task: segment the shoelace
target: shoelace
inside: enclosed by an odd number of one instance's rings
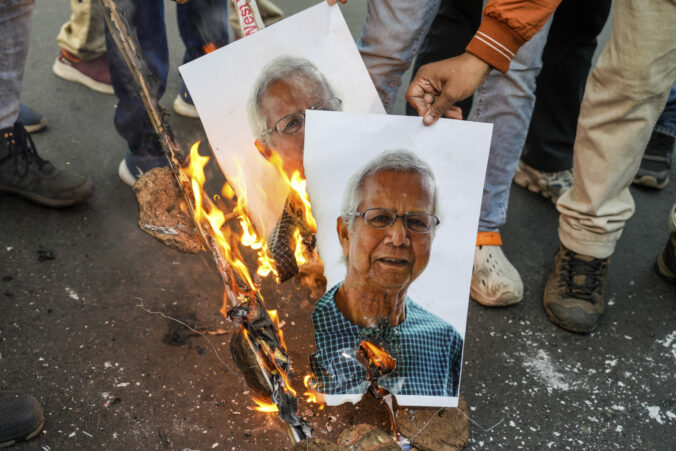
[[[34,143],[31,137],[22,124],[17,122],[14,127],[13,136],[7,138],[10,155],[21,155],[26,162],[22,173],[19,169],[18,159],[16,160],[16,169],[19,174],[23,176],[27,173],[29,165],[33,162],[37,164],[39,169],[42,169],[44,165],[48,163],[48,161],[42,159],[38,154]]]
[[[594,259],[591,261],[585,261],[580,259],[576,259],[571,251],[566,251],[562,261],[562,269],[560,282],[560,286],[565,289],[565,296],[582,299],[595,304],[597,301],[593,294],[603,285],[603,276],[602,272],[607,262],[603,259]],[[575,276],[584,276],[584,282],[580,284],[574,281]]]

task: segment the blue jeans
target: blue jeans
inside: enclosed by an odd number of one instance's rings
[[[546,25],[527,43],[519,50],[511,63],[509,72],[505,74],[497,71],[492,71],[486,81],[480,86],[475,94],[474,110],[470,120],[493,123],[493,132],[484,187],[479,225],[479,231],[497,231],[505,223],[511,183],[522,148],[525,141],[535,100],[535,89],[536,79],[541,67],[541,56],[552,20],[551,17]]]
[[[118,132],[127,142],[132,154],[139,157],[156,157],[162,155],[162,150],[142,101],[135,89],[133,79],[124,61],[118,51],[108,31],[106,31],[106,40],[112,83],[118,99],[118,105],[113,122]],[[118,1],[119,9],[124,12],[132,31],[136,33],[139,47],[152,76],[149,82],[151,95],[158,101],[165,91],[169,68],[169,55],[164,18],[164,0],[126,0]],[[218,48],[228,43],[227,26],[227,0],[192,0],[187,3],[176,5],[179,31],[186,48],[183,61],[185,63],[205,54],[203,47],[212,42]]]
[[[14,126],[18,116],[21,86],[30,38],[32,13],[34,6],[35,0],[0,0],[0,130]]]
[[[401,81],[402,74],[406,71],[417,54],[421,44],[431,24],[436,16],[440,0],[369,0],[367,4],[367,14],[357,46],[387,112],[391,113]]]
[[[659,117],[655,126],[654,131],[674,137],[676,137],[676,88],[672,86],[667,103],[663,111]]]

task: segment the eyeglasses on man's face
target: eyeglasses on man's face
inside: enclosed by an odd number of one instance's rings
[[[402,218],[405,228],[413,233],[431,233],[440,222],[437,216],[431,214],[421,213],[406,213],[403,215],[399,215],[395,212],[390,210],[377,208],[372,208],[359,212],[348,213],[347,216],[362,217],[367,226],[377,229],[383,229],[392,226],[397,218]]]
[[[303,129],[305,120],[305,112],[297,112],[285,116],[278,120],[273,127],[265,131],[265,134],[271,134],[272,132],[276,132],[281,135],[286,136],[295,134],[299,132]],[[333,97],[316,104],[307,109],[311,110],[338,111],[342,102],[338,97]]]

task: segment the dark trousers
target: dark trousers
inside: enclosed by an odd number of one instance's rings
[[[162,150],[144,106],[134,86],[133,79],[107,29],[106,34],[106,42],[113,88],[118,99],[114,122],[117,131],[127,142],[132,153],[141,156],[162,156]],[[125,15],[132,30],[136,35],[141,52],[151,73],[150,88],[151,93],[158,101],[163,94],[166,86],[169,69],[169,53],[164,20],[164,0],[118,0],[119,9]],[[183,64],[205,54],[204,45],[212,43],[218,48],[228,43],[227,24],[227,0],[192,0],[187,3],[176,5],[179,32],[186,47]]]
[[[586,81],[591,65],[591,59],[596,48],[598,35],[606,22],[610,10],[611,0],[564,0],[556,11],[543,53],[541,71],[537,79],[536,100],[522,159],[528,164],[542,171],[551,172],[566,170],[572,168],[572,156],[578,115]],[[438,13],[422,45],[414,67],[414,74],[421,65],[462,54],[481,21],[481,2],[469,0],[442,0]],[[458,104],[466,117],[471,107],[471,98]],[[407,105],[407,115],[418,115],[413,108]]]

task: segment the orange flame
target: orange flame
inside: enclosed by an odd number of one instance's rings
[[[269,159],[270,163],[274,165],[291,191],[296,194],[296,197],[300,200],[305,220],[307,224],[314,233],[317,229],[315,218],[312,214],[309,196],[306,189],[307,183],[299,171],[294,171],[290,180],[283,169],[283,165],[281,157],[276,152],[272,152]]]
[[[396,360],[389,355],[383,348],[367,341],[362,341],[360,346],[366,353],[369,359],[370,363],[374,364],[376,367],[390,370],[394,370],[396,366]]]
[[[315,403],[320,404],[319,409],[321,410],[326,406],[322,402],[318,394],[314,389],[316,386],[316,382],[311,375],[306,375],[303,380],[305,386],[308,391],[304,392],[305,398],[306,403]]]
[[[218,49],[217,45],[213,42],[210,42],[205,44],[201,47],[205,54],[206,54],[210,53]]]
[[[257,398],[256,397],[252,397],[252,399],[257,405],[254,409],[261,412],[270,413],[278,412],[279,410],[277,406],[273,403],[268,402]]]
[[[300,229],[297,227],[293,234],[293,242],[295,243],[295,247],[294,254],[297,264],[300,266],[304,264],[308,261],[305,256],[303,243],[302,241]]]

